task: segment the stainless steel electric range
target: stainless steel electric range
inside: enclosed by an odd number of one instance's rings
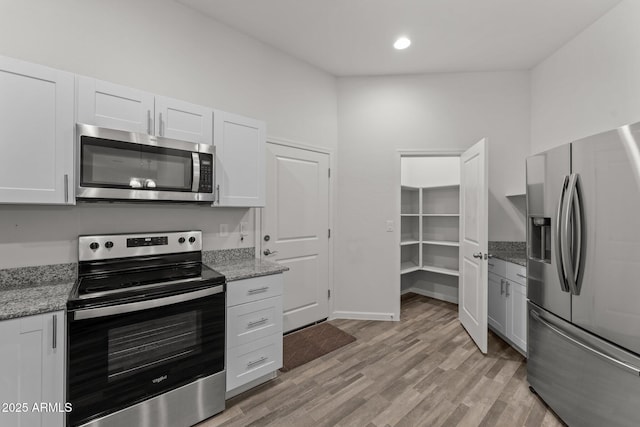
[[[67,426],[190,426],[223,410],[225,402],[225,277],[202,263],[202,233],[197,231],[123,235],[80,236],[79,241],[79,262],[78,279],[73,288],[67,306],[68,355],[67,376],[67,399],[74,409],[67,415]]]

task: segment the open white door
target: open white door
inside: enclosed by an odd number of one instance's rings
[[[262,257],[267,260],[276,262],[291,268],[284,276],[283,309],[284,311],[283,328],[285,332],[307,325],[328,317],[329,266],[328,262],[329,254],[328,236],[329,222],[329,158],[328,154],[276,144],[267,143],[267,175],[266,206],[263,210],[262,249]]]
[[[487,281],[488,269],[486,260],[488,249],[488,191],[487,142],[484,138],[461,155],[460,212],[460,251],[459,312],[459,320],[482,352],[487,354]]]

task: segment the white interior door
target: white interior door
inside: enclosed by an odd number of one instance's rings
[[[263,210],[262,258],[280,263],[290,268],[284,275],[283,309],[284,315],[283,328],[285,332],[304,326],[328,317],[329,266],[328,262],[329,196],[329,155],[312,151],[267,143],[267,191],[266,206]]]
[[[482,139],[461,155],[460,211],[461,215],[460,228],[461,255],[460,259],[459,320],[483,353],[487,353],[487,282],[488,268],[486,260],[488,249],[488,179],[487,156],[487,139]]]

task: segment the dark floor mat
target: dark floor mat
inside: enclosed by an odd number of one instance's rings
[[[331,352],[356,340],[356,338],[349,334],[326,322],[303,329],[284,336],[283,343],[283,363],[282,372],[286,372]]]

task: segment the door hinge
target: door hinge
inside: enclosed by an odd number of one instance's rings
[[[328,290],[328,299],[330,299],[331,295],[331,290]]]
[[[328,229],[328,238],[331,238],[331,229]]]
[[[330,179],[331,175],[331,170],[332,169],[328,168],[328,176]]]

